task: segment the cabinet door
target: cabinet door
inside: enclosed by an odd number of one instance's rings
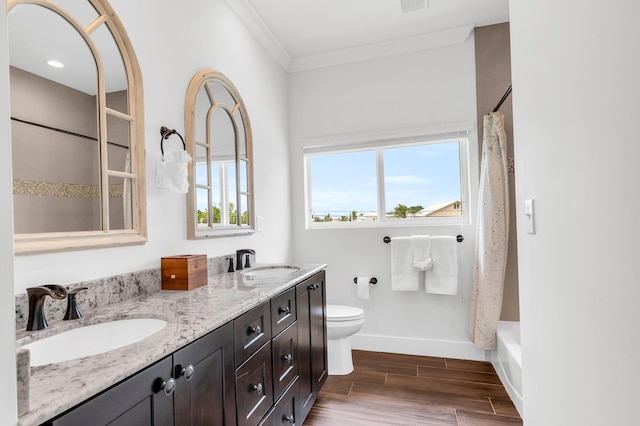
[[[267,343],[236,371],[237,416],[238,420],[238,426],[256,426],[258,423],[271,407],[273,403],[271,354],[271,343]]]
[[[326,344],[326,323],[324,285],[325,273],[322,271],[297,285],[296,292],[298,330],[299,388],[300,397],[299,402],[300,406],[299,413],[301,423],[304,421],[320,390],[326,379],[328,372]]]
[[[297,324],[295,323],[272,340],[273,366],[273,378],[274,398],[278,399],[293,380],[298,375],[298,356],[297,352],[298,344],[298,337]]]
[[[237,368],[248,359],[271,338],[270,302],[267,302],[243,314],[234,320],[235,352],[235,364]]]
[[[293,323],[296,319],[296,299],[295,288],[293,288],[271,299],[271,309],[272,331],[272,335],[276,336]]]
[[[310,294],[310,323],[311,345],[312,385],[313,393],[317,395],[328,375],[327,348],[326,315],[325,286],[325,274],[324,271],[314,276],[316,280]]]
[[[291,426],[302,425],[302,421],[298,420],[299,414],[298,410],[299,406],[298,400],[299,396],[298,385],[298,379],[296,379],[286,391],[283,395],[281,399],[277,401],[273,408],[260,424],[260,426]]]
[[[167,396],[161,386],[169,381],[169,386],[174,386],[171,378],[172,362],[171,357],[169,356],[77,407],[52,422],[52,426],[101,426],[105,425],[114,426],[169,426],[174,424],[174,408],[173,395],[169,392],[174,389],[166,386]]]
[[[180,426],[231,426],[236,424],[235,409],[235,401],[233,343],[233,323],[228,323],[174,353],[173,358],[176,387],[174,399],[175,403],[175,425]]]

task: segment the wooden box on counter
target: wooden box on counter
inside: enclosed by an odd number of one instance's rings
[[[191,290],[206,285],[208,281],[207,272],[207,259],[206,255],[193,254],[191,255],[178,255],[161,258],[161,267],[162,289],[167,290]]]

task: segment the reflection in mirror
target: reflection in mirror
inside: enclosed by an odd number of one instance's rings
[[[16,254],[65,250],[121,244],[140,244],[146,241],[146,216],[144,193],[144,153],[140,70],[128,40],[116,15],[105,0],[57,0],[34,4],[21,0],[7,0],[9,35],[12,151],[14,188],[14,226]],[[49,59],[56,59],[58,67],[46,65]]]
[[[185,108],[186,140],[189,152],[195,160],[189,171],[190,186],[188,200],[188,236],[190,239],[253,233],[253,223],[252,139],[250,125],[244,104],[234,85],[221,73],[211,70],[205,70],[195,75],[188,88]]]

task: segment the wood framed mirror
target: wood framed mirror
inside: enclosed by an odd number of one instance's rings
[[[142,81],[140,68],[124,27],[106,0],[7,0],[9,41],[15,254],[24,254],[146,243],[145,165]]]
[[[254,232],[253,162],[251,126],[244,102],[235,86],[223,73],[210,69],[199,71],[192,79],[187,90],[185,106],[185,130],[187,150],[193,159],[188,171],[189,189],[187,200],[188,238],[193,239],[250,234]]]

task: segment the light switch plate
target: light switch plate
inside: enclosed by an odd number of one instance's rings
[[[261,232],[263,227],[263,220],[262,216],[257,215],[256,218],[256,230],[257,232]]]
[[[534,199],[525,200],[525,213],[526,221],[527,233],[531,234],[535,234],[535,216]]]

